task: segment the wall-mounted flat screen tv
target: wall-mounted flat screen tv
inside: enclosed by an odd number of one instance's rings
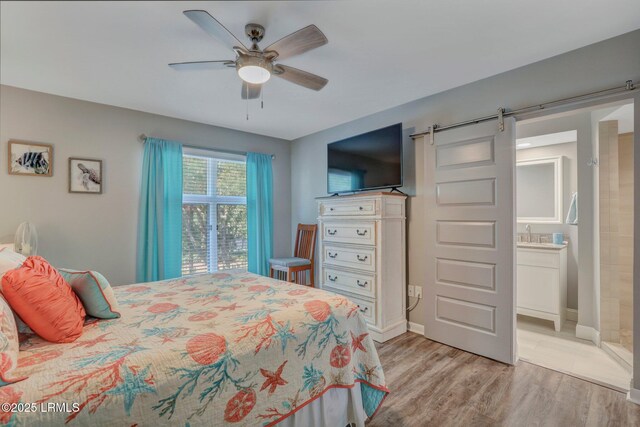
[[[327,192],[333,194],[376,189],[401,187],[403,183],[402,169],[402,123],[397,124],[328,144]]]

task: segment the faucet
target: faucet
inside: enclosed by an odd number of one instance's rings
[[[525,229],[527,233],[528,237],[527,238],[527,242],[530,243],[532,242],[532,239],[531,226],[530,224],[526,224]]]

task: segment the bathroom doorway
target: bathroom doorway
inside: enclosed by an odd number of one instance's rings
[[[518,358],[522,360],[584,379],[621,391],[628,391],[631,374],[613,355],[615,351],[601,347],[600,332],[605,329],[601,319],[609,319],[615,316],[611,293],[607,293],[606,307],[602,304],[603,292],[601,281],[602,270],[597,249],[601,241],[600,227],[602,209],[579,209],[579,206],[600,206],[599,190],[602,173],[598,164],[602,155],[594,156],[593,147],[598,147],[600,121],[622,106],[618,105],[605,109],[584,109],[518,122],[516,129],[516,210],[517,219],[516,288]],[[619,329],[618,342],[608,341],[615,350],[622,348]],[[608,195],[608,202],[621,196],[612,191]],[[618,296],[618,319],[623,298]],[[611,263],[610,250],[605,255],[606,261]],[[631,304],[631,296],[625,295],[626,300]],[[612,330],[610,338],[617,338]],[[631,325],[620,320],[620,325]],[[605,274],[612,269],[605,268]],[[614,208],[619,207],[619,199]]]

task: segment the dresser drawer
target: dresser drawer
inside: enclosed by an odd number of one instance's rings
[[[517,251],[517,265],[523,265],[544,267],[557,269],[560,268],[560,255],[557,251],[543,250],[534,250],[518,248]]]
[[[320,216],[357,216],[372,215],[376,214],[376,204],[375,200],[356,200],[352,199],[343,201],[337,200],[328,200],[320,202],[319,210]]]
[[[375,221],[354,221],[352,222],[333,222],[323,223],[323,237],[324,241],[331,242],[349,243],[358,244],[375,245],[376,241],[375,231],[376,231]]]
[[[355,297],[350,296],[348,297],[354,304],[358,305],[360,314],[364,317],[365,321],[371,324],[376,324],[376,307],[375,302],[366,301],[366,300]]]
[[[375,248],[347,248],[331,245],[325,245],[323,250],[324,262],[327,266],[333,265],[346,267],[375,272],[376,268],[375,252]]]
[[[362,273],[353,273],[329,267],[325,267],[323,270],[323,288],[326,286],[331,288],[342,289],[349,292],[369,297],[375,297],[375,276]]]

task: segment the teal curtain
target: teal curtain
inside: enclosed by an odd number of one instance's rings
[[[248,238],[248,270],[253,273],[269,276],[269,260],[272,256],[273,244],[273,212],[272,189],[272,163],[270,155],[255,153],[248,153],[246,169],[247,191],[247,216]]]
[[[181,143],[152,138],[147,138],[145,143],[143,163],[138,226],[137,282],[146,282],[173,278],[181,276],[182,239],[182,187],[183,183],[182,172],[183,164]]]

